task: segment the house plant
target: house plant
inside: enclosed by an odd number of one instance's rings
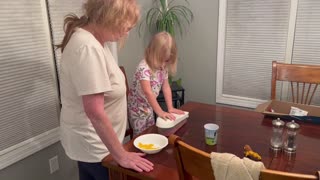
[[[168,3],[168,0],[154,0],[154,4],[155,6],[148,10],[144,18],[141,22],[139,26],[139,33],[140,37],[143,25],[146,25],[146,27],[151,34],[156,34],[154,33],[165,31],[169,33],[174,37],[178,32],[182,36],[185,29],[187,24],[188,25],[192,22],[194,17],[192,12],[187,6],[174,3],[178,0],[170,0]],[[175,81],[178,85],[181,85],[181,78]],[[169,77],[170,85],[172,81],[172,77]],[[184,1],[188,4],[187,0]]]
[[[171,0],[169,3],[168,0],[154,0],[154,2],[153,2],[155,6],[148,10],[144,19],[140,24],[139,29],[139,33],[141,36],[141,32],[142,26],[144,23],[147,27],[147,28],[152,34],[163,31],[169,32],[172,36],[176,36],[177,30],[179,31],[180,35],[182,35],[186,25],[188,25],[192,22],[193,18],[193,14],[191,10],[186,6],[178,4],[175,3],[176,0]],[[184,1],[188,4],[187,0]]]

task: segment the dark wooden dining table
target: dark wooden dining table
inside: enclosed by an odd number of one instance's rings
[[[244,156],[243,149],[244,145],[249,144],[251,148],[262,156],[262,161],[266,168],[281,171],[298,173],[313,174],[320,169],[320,125],[308,123],[296,122],[301,126],[297,136],[297,148],[296,153],[289,154],[284,152],[271,150],[270,145],[270,139],[272,135],[272,118],[266,117],[262,114],[255,111],[217,105],[212,105],[194,102],[188,102],[181,107],[182,110],[189,112],[189,117],[184,124],[180,124],[175,128],[168,130],[159,129],[155,126],[151,127],[142,133],[157,133],[167,135],[173,133],[181,137],[183,141],[195,147],[207,152],[225,152],[234,154],[241,158]],[[144,172],[140,173],[120,166],[114,161],[110,155],[105,158],[101,163],[108,168],[113,179],[168,179],[172,180],[179,179],[173,152],[173,148],[170,144],[157,154],[147,155],[144,157],[154,163],[154,170],[150,172]],[[213,146],[206,145],[204,137],[204,123],[214,123],[219,125],[218,137],[217,144]],[[140,151],[133,146],[133,139],[123,146],[129,151],[138,152]]]

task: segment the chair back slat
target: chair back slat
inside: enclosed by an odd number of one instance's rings
[[[320,82],[320,65],[313,65],[291,64],[278,63],[274,60],[272,63],[272,70],[271,93],[271,98],[272,100],[276,99],[276,91],[277,81],[289,82],[290,84],[289,88],[292,89],[288,92],[291,92],[291,98],[292,102],[296,103],[305,104],[311,104],[318,86]]]
[[[303,102],[305,94],[305,87],[306,83],[303,83],[302,91],[301,95],[302,93],[301,102],[299,103],[303,104],[304,100]],[[306,93],[306,95],[307,95],[307,94]]]
[[[119,66],[125,77],[126,91],[126,95],[128,98],[129,91],[128,80],[127,79],[126,72],[123,66]]]
[[[310,98],[308,104],[311,104],[311,102],[317,89],[318,85],[319,84],[315,84]]]
[[[308,104],[308,99],[310,91],[311,90],[312,84],[309,84],[307,92],[306,98],[303,104]]]
[[[128,82],[125,69],[123,66],[119,66],[119,67],[124,75],[125,79],[126,91],[126,96],[128,100],[129,89]],[[125,135],[125,137],[130,136],[130,139],[134,138],[133,137],[133,130],[129,122],[128,125],[129,126],[127,130],[126,128]]]
[[[291,87],[290,85],[291,93],[291,99],[293,103],[308,104],[310,104],[313,98],[318,86],[318,84],[307,83],[291,82],[290,81]]]

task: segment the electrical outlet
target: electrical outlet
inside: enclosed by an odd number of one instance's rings
[[[54,173],[55,171],[59,170],[59,167],[58,156],[55,156],[50,159],[49,160],[50,174]]]

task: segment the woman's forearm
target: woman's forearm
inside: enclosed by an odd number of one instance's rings
[[[104,110],[104,98],[102,92],[101,94],[89,95],[83,96],[83,100],[84,108],[86,114],[90,120],[98,135],[116,161],[120,159],[122,157],[123,159],[123,154],[125,151],[122,145],[119,141],[117,136],[107,115]]]

